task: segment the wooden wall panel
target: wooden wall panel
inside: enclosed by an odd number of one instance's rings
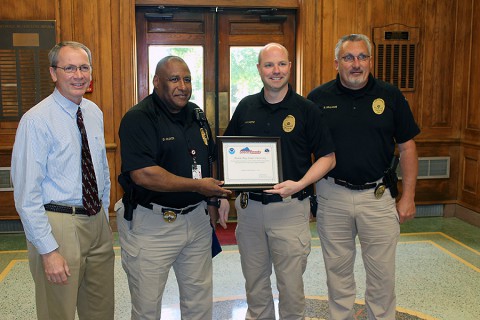
[[[321,70],[319,60],[321,58],[313,55],[302,54],[305,52],[321,52],[319,49],[319,44],[321,41],[322,35],[316,23],[319,19],[318,18],[317,2],[299,0],[300,5],[297,14],[297,37],[296,50],[299,55],[297,55],[296,74],[297,92],[303,95],[307,96],[306,87],[310,88],[309,84],[315,83],[315,75],[320,74]],[[305,72],[307,66],[309,66],[311,72]],[[315,35],[309,37],[306,35]]]
[[[465,207],[479,212],[480,192],[480,147],[466,147],[462,149],[461,157],[462,159],[460,167],[460,176],[459,199],[458,203]]]
[[[465,142],[472,143],[477,145],[480,144],[480,63],[479,59],[480,53],[480,0],[475,0],[471,11],[473,16],[470,20],[473,20],[472,27],[473,32],[471,34],[472,49],[470,57],[464,60],[472,72],[470,74],[470,83],[466,86],[463,87],[463,94],[468,97],[466,107],[465,130],[465,134],[464,138]]]
[[[333,64],[335,42],[343,35],[349,33],[363,33],[371,37],[373,27],[380,27],[395,23],[420,28],[420,40],[417,50],[417,72],[415,80],[417,84],[415,91],[405,93],[415,117],[423,132],[416,139],[420,156],[450,156],[451,164],[451,175],[450,179],[428,180],[419,180],[417,188],[417,202],[421,204],[436,203],[455,203],[462,195],[458,194],[460,182],[457,177],[464,175],[479,181],[477,169],[472,171],[470,166],[463,166],[463,159],[460,155],[464,142],[476,146],[480,145],[480,73],[471,71],[480,69],[480,63],[477,58],[480,53],[480,35],[471,31],[480,29],[480,0],[465,1],[435,0],[392,0],[388,1],[346,0],[322,1],[305,0],[300,2],[302,8],[316,8],[316,13],[308,12],[301,15],[308,21],[314,21],[314,27],[302,25],[305,33],[300,35],[304,51],[300,50],[299,56],[302,62],[302,68],[298,74],[301,85],[299,92],[305,95],[316,86],[332,79],[336,74]],[[470,208],[480,212],[480,190],[475,190],[475,197],[465,196],[464,204],[468,204]],[[316,38],[315,43],[309,43],[306,39]]]
[[[477,212],[480,212],[480,98],[480,62],[477,60],[480,53],[480,35],[477,30],[480,30],[480,0],[474,0],[470,1],[459,1],[457,20],[456,46],[457,55],[453,61],[457,67],[455,81],[453,85],[454,99],[450,107],[457,112],[462,114],[461,125],[461,146],[460,178],[458,192],[458,204]]]
[[[135,104],[136,81],[135,70],[136,63],[135,54],[135,21],[134,17],[135,7],[135,0],[112,0],[92,1],[70,0],[7,0],[2,2],[2,10],[0,14],[0,19],[17,20],[56,20],[57,32],[57,41],[72,40],[82,42],[92,50],[94,91],[84,96],[95,102],[102,110],[104,114],[105,136],[112,183],[111,201],[112,205],[122,194],[116,179],[120,166],[117,131],[121,117],[129,108]],[[0,122],[0,166],[10,166],[11,151],[18,121]],[[0,202],[1,206],[0,219],[10,219],[18,217],[14,209],[13,192],[0,192]]]
[[[456,25],[456,1],[427,1],[425,13],[425,26],[424,30],[425,34],[423,38],[424,45],[423,74],[422,82],[424,87],[424,93],[421,98],[421,112],[420,125],[422,128],[422,139],[454,139],[458,140],[460,136],[461,113],[457,112],[452,106],[453,98],[452,96],[453,92],[451,84],[455,82],[454,64],[446,62],[455,60],[455,50],[445,50],[445,48],[451,48],[455,42],[455,29],[451,27]],[[438,88],[445,88],[445,90],[438,90]]]
[[[452,63],[454,66],[454,76],[452,86],[453,97],[450,108],[460,115],[461,138],[462,142],[467,142],[465,132],[465,128],[468,132],[468,127],[465,126],[467,113],[467,109],[469,109],[469,97],[471,89],[469,82],[470,76],[476,76],[469,71],[473,70],[471,64],[471,52],[477,50],[480,43],[472,43],[472,38],[473,30],[479,30],[480,25],[472,29],[472,21],[478,21],[479,14],[478,9],[479,0],[477,0],[477,9],[476,19],[473,19],[474,15],[474,10],[472,10],[472,1],[459,1],[457,5],[456,26],[454,49],[455,53]],[[477,143],[480,141],[477,134]]]
[[[55,15],[56,5],[53,4],[52,1],[44,0],[3,0],[1,6],[0,19],[5,20],[55,20]]]
[[[196,2],[195,6],[214,5],[229,7],[242,6],[253,7],[257,6],[287,8],[298,8],[297,23],[297,77],[298,91],[304,95],[320,84],[330,80],[337,74],[334,65],[334,47],[339,37],[348,33],[364,33],[372,37],[372,28],[397,23],[420,28],[420,39],[417,64],[416,91],[405,93],[423,133],[416,139],[420,156],[451,156],[451,178],[444,180],[422,180],[417,183],[417,203],[456,203],[480,213],[480,174],[478,162],[480,158],[480,72],[480,33],[472,31],[480,31],[480,0],[330,0],[287,0],[245,1],[211,0]],[[113,185],[111,198],[112,203],[121,196],[122,190],[115,181],[120,169],[120,162],[117,131],[122,116],[136,101],[137,94],[135,32],[135,4],[157,5],[159,1],[141,0],[2,0],[0,19],[37,20],[57,20],[57,40],[76,40],[84,43],[92,49],[94,69],[94,92],[86,97],[97,103],[104,112],[106,143]],[[0,122],[0,166],[8,166],[17,122]],[[12,193],[0,192],[0,219],[15,218]],[[191,5],[192,1],[180,0],[169,0],[163,4],[178,5]]]
[[[110,167],[112,187],[111,192],[111,211],[113,208],[113,204],[122,197],[123,191],[118,182],[117,177],[121,170],[121,165],[118,130],[122,117],[131,107],[137,103],[137,82],[135,34],[135,0],[115,0],[115,4],[111,6],[112,26],[112,36],[111,43],[113,56],[109,57],[112,61],[112,74],[108,75],[111,82],[110,90],[113,94],[112,113],[113,122],[112,143],[114,147],[109,150],[109,155],[115,159]]]
[[[304,72],[302,82],[306,85],[301,89],[305,95],[315,87],[334,78],[336,74],[334,66],[334,49],[337,42],[340,37],[346,34],[355,33],[363,33],[372,38],[373,28],[395,23],[401,23],[410,26],[421,26],[422,20],[421,12],[425,4],[425,0],[421,0],[403,1],[399,0],[391,1],[373,1],[359,0],[355,1],[347,0],[323,1],[305,0],[300,2],[302,7],[310,6],[317,9],[316,15],[315,28],[309,28],[311,33],[300,35],[304,39],[312,38],[318,40],[314,51],[304,51],[304,59],[308,59],[312,56],[316,58],[314,68],[307,68],[303,70]],[[316,70],[315,75],[310,75],[310,70]]]

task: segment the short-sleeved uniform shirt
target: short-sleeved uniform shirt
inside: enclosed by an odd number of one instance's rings
[[[283,174],[283,179],[297,181],[301,179],[312,165],[312,153],[316,159],[335,151],[328,129],[323,120],[322,112],[310,101],[295,93],[289,85],[288,93],[280,103],[270,104],[264,99],[264,89],[259,93],[245,97],[240,101],[224,134],[228,136],[249,136],[280,137]],[[307,191],[312,192],[313,188],[311,185]]]
[[[412,139],[420,132],[406,99],[397,87],[377,79],[370,74],[367,85],[363,88],[358,90],[352,90],[345,87],[341,84],[339,77],[312,90],[307,97],[318,105],[323,111],[334,141],[336,149],[336,167],[329,172],[328,176],[347,181],[354,184],[363,184],[380,179],[391,163],[394,154],[396,142],[400,144]]]
[[[201,166],[202,177],[210,177],[209,158],[209,145],[211,141],[209,130],[202,129],[200,122],[195,120],[195,109],[199,107],[190,102],[177,114],[170,113],[165,105],[154,92],[128,111],[122,119],[119,130],[121,145],[122,173],[128,173],[133,170],[154,166],[159,166],[173,174],[188,178],[193,178],[192,167],[195,163]],[[203,195],[193,192],[155,192],[136,185],[134,187],[136,201],[142,205],[153,203],[168,207],[181,208],[197,203],[205,199]]]

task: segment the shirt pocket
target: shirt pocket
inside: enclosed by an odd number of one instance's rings
[[[107,165],[105,159],[104,161],[105,147],[104,139],[103,135],[99,135],[93,137],[89,142],[89,146],[92,159],[94,166],[100,198],[102,198],[102,194],[101,189],[102,191],[105,185],[103,174],[104,174],[104,169]]]
[[[103,161],[103,157],[105,146],[104,140],[103,136],[95,136],[88,142],[92,144],[89,146],[92,158],[92,160],[95,166],[100,165]],[[100,169],[100,167],[97,168]]]

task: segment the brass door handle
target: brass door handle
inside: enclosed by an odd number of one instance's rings
[[[218,118],[219,124],[216,123],[215,110],[215,92],[206,92],[206,108],[205,112],[213,132],[218,125],[219,130],[219,134],[222,135],[228,125],[230,119],[229,98],[229,92],[219,92],[218,95]]]

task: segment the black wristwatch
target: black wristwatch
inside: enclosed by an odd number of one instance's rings
[[[212,198],[208,198],[206,201],[207,205],[210,206],[215,206],[216,208],[220,208],[220,199],[213,198],[212,200]]]

